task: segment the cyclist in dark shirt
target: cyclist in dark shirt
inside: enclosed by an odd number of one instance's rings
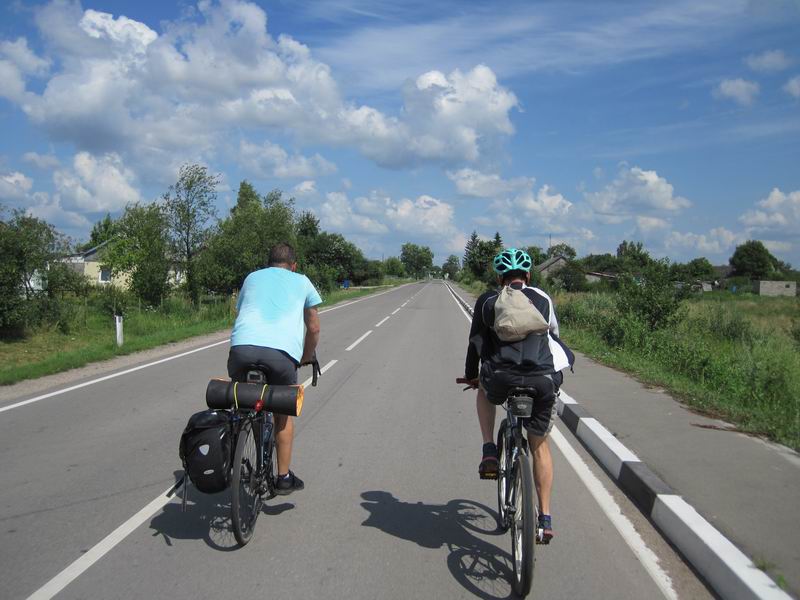
[[[530,334],[524,340],[516,342],[503,342],[493,330],[496,304],[500,291],[492,291],[482,294],[475,304],[465,365],[465,377],[479,386],[476,402],[478,418],[483,439],[483,457],[479,466],[480,478],[496,479],[498,469],[498,453],[494,438],[496,405],[504,403],[509,388],[518,386],[535,388],[538,393],[531,418],[526,423],[529,443],[534,456],[533,469],[541,513],[538,524],[544,531],[545,543],[553,536],[550,506],[553,472],[548,436],[552,428],[556,409],[555,400],[558,389],[563,380],[561,371],[574,363],[574,355],[560,340],[557,320],[552,300],[543,290],[528,286],[532,262],[527,252],[509,247],[494,257],[493,266],[501,288],[507,286],[521,290],[550,326],[545,335]]]

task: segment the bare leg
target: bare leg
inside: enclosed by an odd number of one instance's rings
[[[291,460],[293,436],[293,422],[292,418],[286,415],[282,415],[274,414],[275,424],[275,435],[277,455],[278,470],[278,474],[283,475],[288,473]]]
[[[476,404],[479,423],[483,439],[483,443],[494,443],[494,426],[496,414],[496,406],[490,403],[487,399],[483,389],[479,389],[476,398]]]
[[[529,444],[534,456],[533,471],[535,484],[539,501],[540,513],[550,515],[550,501],[553,479],[553,469],[552,458],[549,446],[549,441],[547,437],[529,435]]]

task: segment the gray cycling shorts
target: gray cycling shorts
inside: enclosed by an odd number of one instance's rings
[[[522,423],[530,434],[540,437],[546,436],[551,432],[557,413],[556,396],[563,379],[563,373],[531,375],[523,375],[505,370],[496,369],[489,363],[483,363],[480,372],[480,382],[486,394],[487,399],[491,404],[500,405],[505,401],[508,391],[513,387],[527,387],[534,388],[537,392],[531,417],[522,419]]]
[[[251,345],[237,345],[230,348],[227,366],[229,376],[235,381],[243,381],[248,370],[256,367],[266,373],[268,383],[275,385],[292,385],[297,383],[297,363],[284,352],[276,349]]]

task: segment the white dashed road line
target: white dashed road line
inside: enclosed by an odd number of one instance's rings
[[[376,327],[376,328],[381,326],[384,323],[391,317],[389,316],[387,316],[374,326]]]
[[[372,333],[372,330],[369,330],[344,350],[350,352],[353,348],[354,348],[362,341],[368,336]]]
[[[391,314],[393,315],[395,314],[399,311],[400,311],[402,307],[398,307],[398,308],[394,310]]]

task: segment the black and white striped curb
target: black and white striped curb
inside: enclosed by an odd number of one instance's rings
[[[627,448],[607,429],[562,389],[558,403],[558,413],[566,427],[575,435],[622,489],[723,599],[790,599],[788,595],[741,551]],[[472,307],[457,294],[450,285],[446,284],[453,295],[471,315]]]

